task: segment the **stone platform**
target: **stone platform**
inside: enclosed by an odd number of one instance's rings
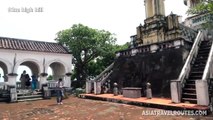
[[[209,107],[207,106],[201,106],[196,104],[184,103],[172,103],[171,99],[163,98],[157,98],[147,99],[146,97],[134,98],[128,98],[124,97],[121,95],[115,96],[112,94],[102,94],[98,95],[92,94],[80,94],[80,97],[83,98],[97,100],[107,101],[112,102],[128,104],[133,105],[149,107],[164,109],[171,110],[205,110],[209,111]]]

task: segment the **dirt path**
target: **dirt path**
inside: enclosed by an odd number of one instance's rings
[[[213,118],[213,117],[209,116],[208,117],[192,116],[177,116],[169,115],[157,116],[143,115],[144,110],[145,111],[154,111],[152,110],[162,111],[161,109],[147,108],[128,105],[122,104],[90,100],[77,98],[75,97],[71,97],[68,99],[64,100],[64,104],[62,105],[57,105],[55,99],[56,98],[53,98],[49,100],[45,100],[29,102],[11,103],[10,104],[4,103],[0,103],[0,120],[212,120]]]

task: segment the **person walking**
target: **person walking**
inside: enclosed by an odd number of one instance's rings
[[[63,94],[63,85],[62,78],[59,78],[57,85],[57,104],[64,104],[62,102],[63,96],[64,92]]]

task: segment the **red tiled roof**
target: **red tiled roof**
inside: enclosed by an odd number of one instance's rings
[[[69,54],[69,52],[67,48],[62,45],[58,43],[45,42],[39,41],[26,40],[13,38],[1,37],[0,38],[0,49],[6,49],[19,50],[30,51],[45,52],[58,53]]]

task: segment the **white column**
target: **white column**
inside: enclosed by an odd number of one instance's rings
[[[46,84],[47,82],[47,76],[40,76],[40,80],[39,87],[41,90],[42,84]]]
[[[71,86],[71,76],[65,76],[65,78],[63,82],[64,83],[64,87],[66,87],[70,88]]]
[[[199,105],[203,105],[208,106],[209,104],[209,97],[208,84],[206,80],[196,80],[196,87],[197,101],[198,106]]]
[[[92,87],[92,82],[90,81],[86,81],[86,92],[87,94],[91,93]]]
[[[16,81],[17,75],[7,75],[8,79],[8,84],[16,87]]]
[[[170,84],[171,94],[171,98],[173,103],[180,103],[181,101],[181,88],[180,84],[181,86],[180,81],[177,81],[173,80],[173,82],[172,80]]]
[[[101,92],[101,82],[94,82],[94,93],[96,94],[100,94]]]

